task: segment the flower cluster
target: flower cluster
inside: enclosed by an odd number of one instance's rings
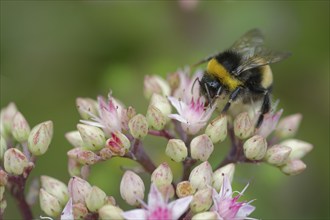
[[[298,114],[285,117],[280,120],[283,110],[275,111],[275,108],[266,115],[260,128],[256,129],[255,126],[259,113],[255,111],[257,103],[241,105],[234,103],[228,114],[215,115],[211,120],[214,111],[222,105],[225,100],[221,96],[213,106],[207,106],[205,98],[200,93],[199,83],[195,83],[203,72],[198,71],[190,77],[189,68],[169,74],[166,80],[158,76],[146,76],[144,80],[144,95],[150,101],[146,114],[138,113],[132,106],[127,107],[110,93],[107,98],[99,97],[95,100],[88,98],[77,98],[76,103],[81,118],[74,131],[67,132],[65,136],[73,148],[67,152],[68,160],[68,170],[71,177],[67,184],[48,176],[42,176],[39,194],[40,207],[49,216],[64,219],[203,219],[239,220],[249,219],[255,208],[250,201],[239,201],[247,186],[240,192],[232,191],[231,183],[234,179],[235,163],[266,163],[278,168],[283,174],[294,175],[301,173],[307,166],[300,160],[314,147],[310,144],[293,138],[298,129],[302,116]],[[25,119],[16,109],[15,105],[11,104],[1,112],[1,157],[5,169],[0,171],[0,195],[1,213],[4,208],[3,190],[9,179],[7,175],[23,176],[25,178],[33,166],[34,158],[46,152],[52,135],[52,122],[41,123],[31,130]],[[140,178],[141,169],[124,169],[119,189],[122,199],[133,209],[124,211],[112,196],[87,181],[91,165],[112,159],[114,157],[127,158],[138,162],[143,170],[151,175],[149,180]],[[174,181],[171,167],[165,162],[154,162],[144,150],[144,138],[149,135],[167,139],[165,153],[171,160],[182,164],[183,170],[180,179]],[[215,148],[223,142],[227,137],[231,143],[229,152],[219,164],[211,165],[209,160]],[[146,192],[145,181],[150,187],[147,204],[144,201]]]

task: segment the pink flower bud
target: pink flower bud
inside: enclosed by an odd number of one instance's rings
[[[147,137],[148,131],[148,124],[146,119],[144,115],[139,114],[135,116],[129,121],[128,127],[129,125],[130,132],[134,138],[141,139],[143,139],[146,135]]]
[[[299,127],[300,123],[302,119],[302,115],[298,113],[298,114],[291,115],[281,119],[277,127],[276,128],[276,135],[280,138],[282,139],[292,137],[295,135]]]
[[[167,144],[165,153],[168,156],[173,160],[177,162],[181,162],[181,161],[185,160],[188,154],[187,148],[182,140],[178,139],[170,139]]]
[[[87,165],[92,165],[96,163],[101,160],[101,157],[96,154],[92,151],[83,149],[84,148],[75,148],[67,152],[67,154],[70,158],[74,159],[80,163],[80,164]]]
[[[191,172],[189,178],[189,180],[191,184],[194,189],[201,189],[205,188],[209,185],[211,185],[213,172],[212,174],[212,168],[210,164],[206,161],[202,163],[194,168]]]
[[[111,149],[107,147],[102,149],[101,149],[99,153],[101,158],[103,159],[101,160],[106,160],[110,159],[113,155],[113,153]]]
[[[207,161],[214,149],[214,148],[213,144],[210,138],[205,134],[198,136],[193,139],[190,144],[191,152],[191,157],[194,159],[198,159],[202,161]]]
[[[73,207],[72,205],[74,219],[85,219],[85,218],[88,214],[89,213],[87,208],[85,204],[83,203],[75,203],[77,204],[73,204]]]
[[[232,182],[234,175],[235,169],[235,165],[234,163],[230,163],[216,170],[213,174],[213,180],[212,184],[213,188],[214,188],[219,192],[223,184],[224,176],[226,175],[230,182]]]
[[[292,160],[301,159],[313,149],[313,145],[307,142],[296,139],[291,139],[281,142],[281,145],[284,145],[289,147],[292,149],[290,154],[289,156],[290,160]]]
[[[190,205],[191,210],[195,213],[203,212],[209,210],[209,209],[211,206],[213,201],[212,200],[212,188],[203,188],[205,189],[198,190],[193,197],[193,199]]]
[[[144,94],[147,99],[149,99],[154,93],[166,96],[170,95],[170,88],[168,84],[165,80],[160,77],[156,75],[151,75],[153,76],[145,76],[144,81]]]
[[[240,113],[234,120],[234,130],[235,136],[236,136],[241,139],[245,139],[249,137],[253,134],[255,126],[253,122],[249,116],[247,112],[242,112],[244,113]]]
[[[8,175],[4,170],[0,169],[0,186],[5,186],[7,183],[8,179]]]
[[[67,186],[62,182],[54,178],[47,176],[41,176],[41,187],[48,193],[53,196],[57,199],[61,206],[65,206],[69,198],[69,195]]]
[[[80,135],[79,131],[76,130],[76,131],[67,132],[65,135],[65,137],[69,142],[72,146],[77,147],[75,148],[83,147],[83,141]]]
[[[111,151],[113,155],[117,155],[124,156],[126,152],[127,153],[131,146],[131,144],[128,138],[123,134],[119,131],[116,131],[112,133],[110,138],[106,141],[106,147],[111,150]]]
[[[23,142],[27,141],[30,131],[30,127],[24,116],[18,111],[17,111],[13,118],[12,127],[12,134],[15,139],[19,142]]]
[[[265,159],[267,162],[268,163],[276,166],[280,166],[286,163],[289,156],[291,152],[291,148],[287,146],[280,144],[282,145],[275,145],[269,148],[266,153]]]
[[[156,130],[161,130],[165,127],[167,119],[167,115],[166,117],[158,108],[153,105],[150,105],[148,108],[147,112],[146,117],[149,127],[150,127]]]
[[[91,118],[91,115],[98,115],[97,105],[98,107],[98,105],[96,101],[92,99],[88,98],[80,98],[80,97],[76,99],[76,101],[77,109],[81,117],[81,118],[86,120]]]
[[[107,197],[104,191],[103,191],[99,188],[95,186],[94,185],[88,194],[87,194],[85,202],[86,202],[87,209],[93,212],[95,212],[99,210],[106,202]]]
[[[38,156],[43,154],[47,151],[51,141],[53,133],[53,125],[52,121],[46,121],[35,126],[32,130],[28,138],[28,148],[30,152],[34,155]]]
[[[161,95],[154,93],[151,98],[149,106],[153,106],[162,112],[162,113],[166,118],[170,113],[171,115],[172,108],[171,110],[171,106],[167,98]]]
[[[173,180],[173,175],[171,170],[169,166],[165,161],[164,163],[160,164],[153,172],[151,176],[151,182],[155,184],[157,187],[160,186],[166,186],[171,185],[171,184]]]
[[[123,176],[120,185],[120,192],[121,196],[129,205],[136,206],[140,203],[139,201],[143,200],[144,196],[145,188],[144,184],[142,180],[138,175],[131,171],[126,171]]]
[[[23,174],[24,170],[28,167],[29,167],[29,162],[25,155],[19,150],[15,148],[11,148],[7,150],[4,155],[4,167],[6,172],[15,175],[19,175]]]
[[[0,135],[0,162],[3,158],[4,154],[7,149],[7,145],[6,140],[2,137],[4,136]]]
[[[3,199],[3,200],[0,201],[0,213],[4,213],[5,210],[7,206],[7,201]]]
[[[243,146],[244,152],[245,157],[251,160],[260,160],[265,156],[267,149],[267,144],[266,139],[259,135],[256,135],[250,138],[246,141],[245,142]]]
[[[303,161],[299,160],[292,160],[288,162],[283,166],[281,167],[281,171],[286,174],[289,175],[295,175],[299,174],[305,170],[307,166],[306,165]]]
[[[68,170],[69,174],[71,177],[76,176],[80,176],[81,174],[82,165],[76,161],[76,160],[69,157],[68,160]]]
[[[205,134],[209,136],[213,143],[216,143],[224,141],[227,136],[227,118],[225,115],[221,115],[219,116],[209,123],[205,131]]]
[[[8,106],[7,106],[1,110],[1,123],[3,126],[4,131],[1,131],[1,133],[3,136],[7,136],[5,134],[11,133],[13,118],[17,111],[18,111],[16,105],[13,103],[9,103]]]
[[[116,206],[110,205],[105,205],[98,211],[99,215],[99,218],[103,220],[113,219],[120,220],[124,220],[123,215],[122,217],[123,210]]]
[[[41,187],[39,195],[40,205],[41,208],[48,216],[53,217],[57,217],[61,214],[62,208],[57,198],[53,196],[49,193],[43,189]]]
[[[75,176],[71,178],[68,184],[68,190],[71,197],[73,199],[73,203],[80,203],[85,204],[85,199],[90,191],[91,191],[91,187],[92,188],[89,183],[81,178]]]
[[[105,145],[105,137],[104,132],[100,129],[96,127],[88,125],[82,124],[78,124],[77,127],[83,141],[85,147],[90,150],[98,150],[102,149]]]
[[[177,196],[180,198],[192,195],[195,193],[195,189],[194,189],[189,181],[182,181],[177,184],[176,191]]]

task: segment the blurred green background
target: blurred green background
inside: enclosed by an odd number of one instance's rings
[[[241,190],[249,179],[251,183],[244,199],[258,199],[253,203],[257,208],[252,217],[264,219],[329,219],[329,1],[199,1],[195,8],[186,9],[177,1],[99,1],[1,1],[1,109],[13,100],[32,126],[49,119],[53,120],[55,129],[54,138],[47,154],[38,158],[37,165],[31,177],[47,174],[65,182],[69,181],[66,153],[71,147],[64,138],[65,133],[74,129],[79,119],[75,106],[76,97],[95,97],[100,94],[105,96],[111,87],[114,95],[128,105],[132,105],[141,113],[145,114],[147,103],[143,96],[143,76],[147,74],[158,74],[163,76],[187,65],[192,64],[210,54],[227,48],[240,36],[248,30],[257,27],[265,33],[267,46],[274,49],[291,51],[294,55],[287,60],[272,66],[275,78],[274,97],[280,99],[280,107],[284,109],[284,116],[298,112],[303,113],[303,120],[297,137],[314,144],[314,150],[303,159],[309,168],[299,176],[287,177],[276,169],[266,165],[238,165],[234,183],[234,190]],[[100,187],[110,195],[114,195],[120,205],[125,204],[118,194],[120,179],[123,172],[119,169],[120,159],[115,159],[92,167],[90,182]],[[146,138],[147,150],[159,164],[162,160],[169,160],[162,155],[166,145],[165,140],[158,141],[154,138]],[[20,217],[13,202],[7,193],[8,205],[4,219],[19,219]],[[227,144],[219,144],[211,160],[213,167],[224,155],[228,149]],[[170,162],[177,179],[181,168]],[[37,204],[34,212],[35,216],[44,215]],[[149,184],[149,175],[144,175],[145,184]]]

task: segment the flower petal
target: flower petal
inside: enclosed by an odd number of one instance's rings
[[[189,205],[191,202],[193,198],[193,196],[187,196],[171,202],[169,205],[170,209],[172,209],[172,216],[173,220],[179,219],[182,214],[188,209]]]
[[[133,210],[127,211],[122,213],[122,215],[125,219],[129,220],[133,219],[131,220],[140,220],[147,219],[147,215],[146,217],[147,211],[143,209],[135,209]]]
[[[232,189],[231,184],[229,179],[225,174],[224,177],[223,184],[219,193],[220,197],[225,198],[231,198],[232,194]]]
[[[237,218],[241,218],[245,219],[245,217],[249,216],[255,209],[255,207],[251,205],[247,204],[246,204],[242,206],[239,210],[236,215]]]
[[[176,114],[169,114],[168,117],[172,119],[174,119],[180,122],[184,123],[188,123],[188,121],[180,115]]]
[[[72,205],[72,198],[70,198],[63,210],[62,215],[61,213],[61,218],[59,219],[64,220],[72,220],[74,219]]]
[[[180,116],[181,115],[183,114],[183,110],[186,106],[187,105],[183,102],[173,97],[169,96],[168,99],[171,103],[176,109]]]
[[[159,206],[165,204],[165,202],[163,198],[161,193],[160,193],[158,189],[155,185],[156,184],[151,184],[150,191],[148,195],[148,208],[149,210],[153,210],[154,208]]]

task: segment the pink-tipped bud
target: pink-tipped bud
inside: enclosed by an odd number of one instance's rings
[[[198,190],[193,197],[193,199],[191,203],[190,202],[190,207],[193,212],[193,213],[197,213],[207,211],[211,207],[212,203],[212,188],[203,188],[205,189]]]
[[[168,156],[173,160],[177,162],[181,162],[181,161],[185,160],[188,154],[187,148],[182,140],[178,139],[170,139],[167,144],[165,152],[167,156]]]
[[[88,214],[89,212],[85,204],[81,203],[76,203],[75,205],[74,203],[72,207],[74,219],[85,219],[85,218]]]
[[[289,175],[295,175],[299,174],[305,170],[307,166],[306,165],[303,161],[299,160],[289,160],[285,165],[281,167],[281,171],[286,174]]]
[[[131,171],[126,171],[123,176],[120,185],[120,193],[122,198],[130,205],[135,206],[139,205],[139,201],[143,200],[144,196],[145,188],[144,184],[142,180],[138,175]]]
[[[88,120],[89,119],[93,116],[90,115],[98,115],[97,105],[98,107],[98,105],[96,101],[92,99],[88,98],[81,98],[79,96],[76,100],[76,103],[77,109],[82,119]]]
[[[16,105],[13,103],[9,103],[8,106],[7,106],[1,110],[1,123],[3,126],[4,131],[1,131],[1,133],[3,136],[7,136],[5,134],[11,133],[13,118],[17,111],[18,111]]]
[[[234,176],[235,170],[235,165],[234,163],[230,163],[216,170],[213,174],[213,179],[212,184],[213,188],[214,188],[219,192],[223,184],[224,176],[228,177],[231,183],[232,181]]]
[[[42,188],[41,187],[39,195],[40,205],[41,208],[48,216],[53,217],[57,217],[61,214],[62,208],[62,207],[57,198],[53,196]]]
[[[191,195],[193,195],[195,193],[195,189],[194,189],[189,181],[183,181],[178,183],[176,189],[176,193],[179,198],[185,197]]]
[[[65,135],[65,137],[69,142],[71,145],[77,148],[85,146],[83,145],[83,141],[80,135],[79,131],[76,130],[76,131],[67,132]]]
[[[28,148],[31,153],[36,156],[43,155],[47,151],[52,139],[53,131],[53,122],[51,121],[46,121],[35,126],[32,130],[28,138]]]
[[[110,205],[105,205],[98,211],[99,217],[102,220],[112,220],[110,219],[117,220],[124,220],[123,215],[122,217],[123,210],[116,206]]]
[[[212,211],[208,211],[206,212],[202,212],[197,214],[192,217],[192,220],[213,220],[218,219],[218,214],[216,212]]]
[[[6,172],[15,175],[19,175],[23,174],[24,170],[29,167],[29,162],[25,155],[19,150],[15,148],[11,148],[7,150],[4,155],[4,167]]]
[[[81,178],[75,176],[71,178],[68,184],[68,190],[70,195],[73,200],[73,203],[80,203],[85,204],[85,199],[90,191],[92,187],[91,186],[88,182]]]
[[[23,115],[18,111],[14,116],[13,118],[12,125],[12,134],[15,139],[19,142],[23,142],[27,141],[28,138],[30,133],[30,127],[27,121]]]
[[[85,147],[90,150],[95,151],[93,150],[98,150],[102,149],[105,145],[105,137],[104,132],[100,129],[96,127],[88,125],[82,124],[78,124],[77,127],[83,141]]]
[[[107,197],[104,191],[99,188],[95,186],[94,185],[88,194],[87,194],[85,202],[88,209],[89,210],[93,212],[95,212],[99,210],[103,205],[105,205]]]
[[[144,95],[148,100],[154,93],[166,96],[170,95],[170,87],[166,81],[160,77],[156,75],[151,75],[153,76],[145,76],[144,79]]]
[[[153,172],[151,176],[151,182],[155,184],[157,187],[160,186],[166,186],[171,185],[171,184],[173,180],[173,175],[171,170],[169,166],[165,161],[164,163],[160,164]]]
[[[107,160],[109,159],[114,155],[110,148],[106,147],[106,148],[101,149],[99,153],[101,158],[103,159],[101,160]]]
[[[7,183],[8,179],[8,175],[5,171],[1,169],[0,172],[0,186],[5,186]]]
[[[267,149],[267,143],[266,139],[259,135],[256,135],[250,138],[246,141],[245,142],[243,146],[244,152],[244,154],[247,159],[254,160],[259,160],[263,159],[266,153]]]
[[[227,136],[227,119],[226,115],[220,115],[209,123],[205,131],[205,134],[208,135],[214,144],[220,142],[224,141]]]
[[[302,115],[298,113],[298,114],[291,115],[284,118],[280,120],[280,121],[276,128],[276,135],[280,138],[282,139],[292,137],[295,135],[298,130],[300,123],[302,119]]]
[[[92,165],[96,163],[101,160],[101,157],[94,153],[93,151],[87,150],[83,148],[75,148],[67,152],[68,157],[74,159],[80,163],[80,164],[87,165]]]
[[[146,117],[149,127],[150,127],[156,130],[161,130],[165,127],[167,119],[167,115],[166,117],[158,108],[153,105],[150,105],[148,108],[146,115]]]
[[[287,146],[280,144],[282,145],[275,145],[271,147],[267,150],[265,158],[264,158],[267,162],[268,163],[276,166],[280,166],[286,163],[288,159],[291,152],[291,148]]]
[[[193,159],[197,159],[203,161],[207,161],[214,149],[213,143],[212,142],[210,138],[205,134],[198,136],[193,139],[190,144],[191,152],[191,156]]]
[[[4,198],[3,200],[0,200],[0,214],[3,214],[7,206],[7,202]]]
[[[301,159],[313,149],[313,145],[307,142],[296,139],[291,139],[284,141],[280,144],[290,147],[292,149],[290,155],[289,154],[289,159],[292,160]]]
[[[81,171],[82,165],[76,161],[76,160],[69,157],[68,160],[68,172],[71,177],[77,176],[81,176]]]
[[[128,138],[123,134],[119,131],[116,131],[112,133],[110,138],[106,141],[106,148],[110,149],[111,153],[114,155],[124,156],[129,150],[131,146],[131,144]]]
[[[212,173],[212,168],[210,164],[206,161],[202,163],[194,168],[191,172],[189,178],[189,180],[191,184],[194,189],[201,189],[205,188],[209,185],[211,185],[213,172]]]
[[[69,195],[67,186],[62,182],[54,178],[47,176],[41,176],[41,187],[47,192],[56,198],[59,202],[61,206],[65,206],[69,198]]]
[[[147,120],[144,115],[139,114],[135,116],[129,121],[128,127],[129,125],[130,132],[134,138],[141,139],[143,139],[146,135],[147,137],[148,131],[148,124]]]
[[[242,112],[244,113],[240,113],[234,120],[234,130],[235,136],[236,136],[241,139],[245,139],[249,137],[253,134],[255,126],[248,113],[246,112]]]
[[[166,117],[170,114],[172,109],[170,104],[167,98],[161,95],[154,93],[151,98],[149,106],[153,106],[160,110],[165,117]],[[170,118],[166,119],[169,120],[169,119]]]
[[[7,145],[6,140],[2,137],[4,136],[0,135],[0,161],[2,161],[4,154],[7,149]]]

